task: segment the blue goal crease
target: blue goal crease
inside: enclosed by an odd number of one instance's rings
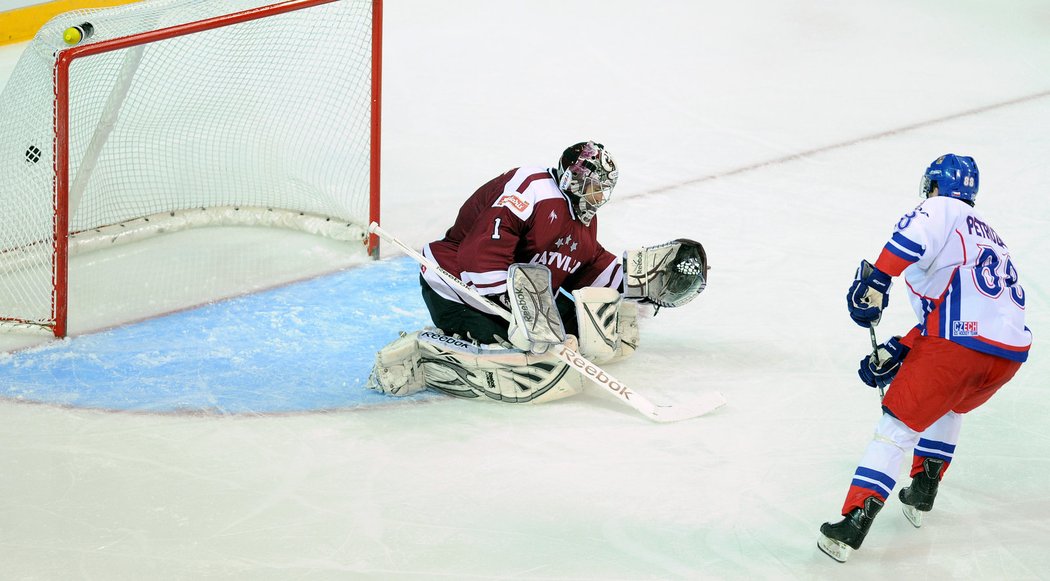
[[[278,413],[349,409],[389,404],[390,398],[364,387],[377,350],[397,337],[399,331],[413,331],[431,323],[418,287],[418,266],[408,257],[368,264],[294,284],[23,351],[0,358],[1,398],[88,408],[161,413],[198,412],[224,414]],[[434,397],[427,392],[409,399]]]

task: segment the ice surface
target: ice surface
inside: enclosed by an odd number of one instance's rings
[[[1000,5],[972,0],[864,4],[761,0],[726,2],[535,1],[511,3],[464,0],[456,3],[398,2],[385,4],[383,224],[414,247],[443,234],[461,201],[484,181],[518,164],[552,163],[563,146],[588,137],[605,142],[623,169],[617,191],[600,216],[603,243],[613,251],[683,236],[703,241],[713,265],[709,287],[695,303],[642,320],[641,350],[609,370],[657,402],[684,401],[706,388],[725,392],[730,405],[696,421],[656,425],[598,392],[543,406],[498,406],[441,397],[368,406],[350,369],[370,356],[381,333],[395,333],[422,314],[410,280],[375,287],[383,293],[341,292],[357,275],[394,276],[411,267],[388,247],[383,262],[249,297],[13,353],[0,360],[5,396],[18,397],[9,370],[33,364],[18,377],[43,385],[68,384],[69,406],[0,400],[0,576],[16,579],[347,579],[729,579],[1046,578],[1050,540],[1050,443],[1043,334],[1049,327],[1048,191],[1050,8],[1035,0]],[[844,294],[860,258],[873,259],[899,216],[917,203],[919,174],[930,160],[948,151],[975,156],[983,173],[978,208],[1010,246],[1025,286],[1036,347],[1013,383],[966,418],[956,460],[922,529],[911,527],[893,498],[849,563],[836,564],[815,547],[819,523],[836,517],[851,476],[879,416],[878,395],[855,379],[855,364],[869,347],[868,335],[845,316]],[[76,408],[95,397],[88,385],[115,378],[138,392],[133,412]],[[905,331],[914,321],[903,294],[895,288],[879,336]],[[162,413],[177,398],[214,399],[213,414]],[[280,402],[336,409],[319,413],[265,407]],[[0,48],[0,71],[10,70],[18,51]],[[349,330],[374,317],[375,329],[360,335]],[[110,374],[108,360],[125,362]]]

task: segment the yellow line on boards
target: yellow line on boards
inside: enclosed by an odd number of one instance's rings
[[[0,45],[15,43],[31,39],[45,22],[59,14],[79,9],[101,8],[131,3],[138,0],[56,0],[3,12],[0,12]]]

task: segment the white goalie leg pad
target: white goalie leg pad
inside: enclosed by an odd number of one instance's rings
[[[553,345],[561,344],[566,338],[560,314],[556,306],[550,283],[550,271],[545,265],[517,263],[511,265],[508,270],[508,286],[512,315],[508,331],[508,339],[515,348],[539,354],[545,352]]]
[[[618,361],[631,355],[637,347],[639,336],[637,321],[637,304],[623,300],[619,292],[615,289],[600,287],[586,287],[572,292],[576,307],[579,336],[580,354],[598,364]]]
[[[512,403],[545,403],[573,395],[583,390],[583,377],[552,353],[535,354],[516,349],[510,349],[495,345],[477,345],[431,331],[424,331],[417,335],[425,384],[431,388],[456,397]],[[565,343],[575,350],[575,341],[570,337]]]
[[[402,333],[400,337],[380,350],[376,356],[376,361],[365,387],[393,396],[405,396],[414,394],[426,388],[422,369],[420,365],[420,353],[417,339],[419,332],[408,334]]]
[[[610,361],[621,347],[621,340],[618,330],[619,308],[621,301],[620,293],[615,289],[600,287],[587,287],[573,291],[579,332],[580,353],[595,363],[600,364]]]

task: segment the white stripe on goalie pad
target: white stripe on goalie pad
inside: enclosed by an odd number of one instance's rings
[[[366,386],[389,395],[400,396],[411,395],[429,387],[455,397],[514,403],[544,403],[573,395],[582,391],[584,379],[553,353],[535,354],[494,345],[477,345],[434,331],[422,331],[405,335],[385,347],[377,354],[376,363]],[[575,350],[575,341],[571,339],[566,344]]]

